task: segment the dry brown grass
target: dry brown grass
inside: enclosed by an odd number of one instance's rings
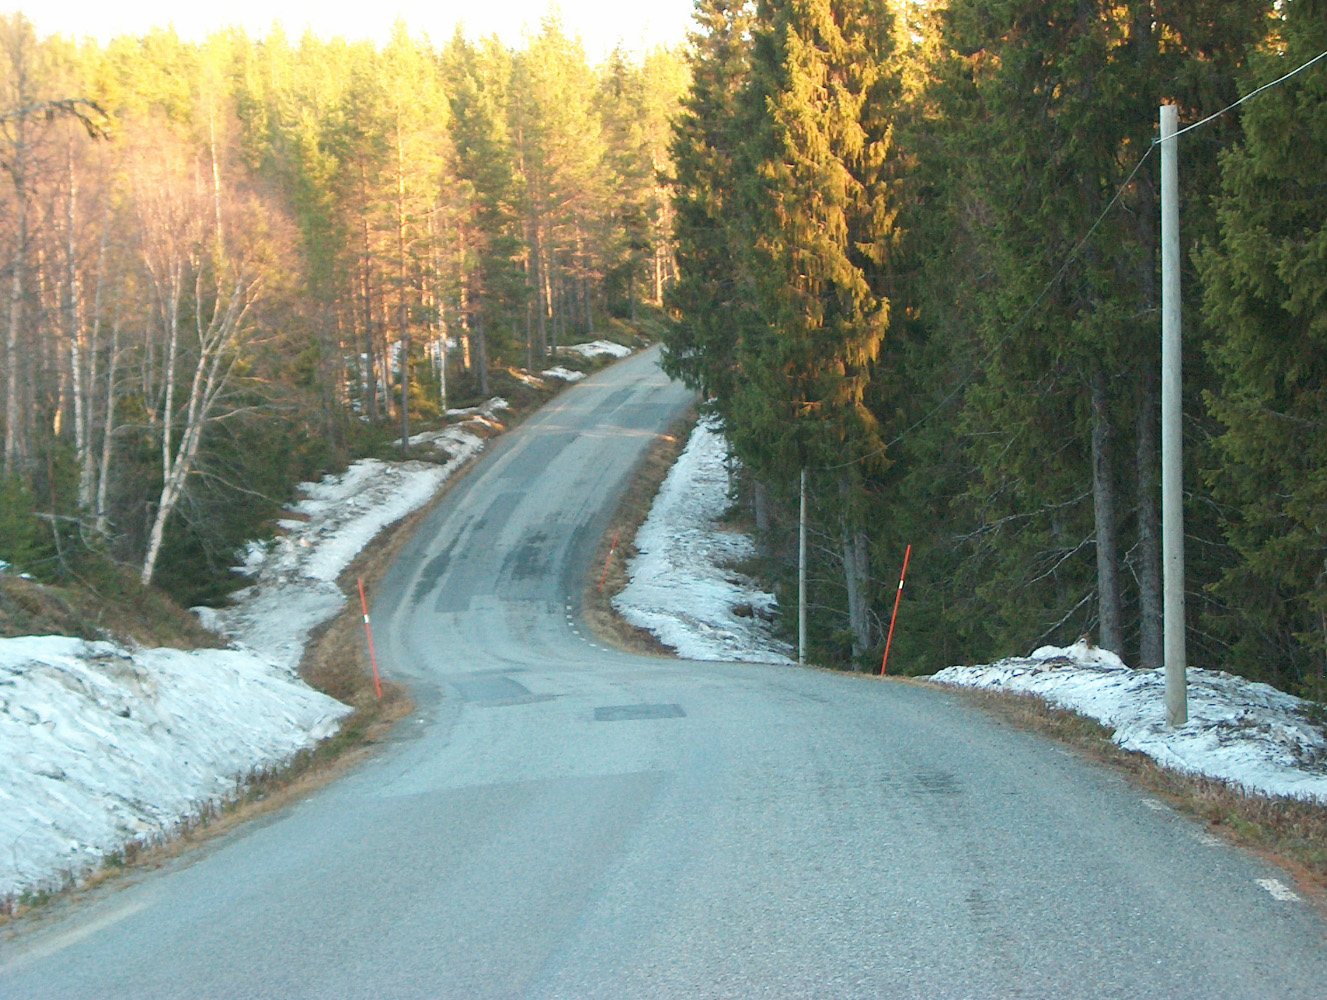
[[[1290,799],[1246,794],[1225,782],[1164,769],[1145,754],[1124,750],[1111,740],[1112,732],[1088,717],[1048,705],[1042,698],[1030,695],[945,687],[946,692],[956,693],[1019,728],[1041,732],[1126,775],[1133,783],[1185,813],[1203,821],[1209,831],[1272,860],[1293,875],[1300,889],[1322,906],[1327,904],[1327,807]]]
[[[99,580],[77,579],[60,586],[42,584],[10,574],[0,575],[0,637],[31,635],[64,635],[87,639],[113,637],[146,646],[172,646],[185,649],[218,647],[225,644],[219,636],[203,628],[192,613],[179,607],[160,591],[140,586],[130,570],[107,563],[99,567]]]
[[[685,446],[699,414],[693,406],[663,434],[658,435],[633,471],[630,481],[597,547],[591,579],[587,581],[583,604],[586,624],[599,639],[622,649],[644,654],[674,656],[675,651],[661,643],[649,632],[627,623],[612,608],[611,599],[627,585],[626,565],[637,553],[635,542],[636,533],[647,516],[660,486]],[[615,538],[617,544],[610,554]]]

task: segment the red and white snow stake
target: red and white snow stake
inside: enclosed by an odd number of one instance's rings
[[[906,550],[891,621],[881,667],[880,676],[884,676],[886,672],[889,653],[902,594],[912,546],[908,544]]]
[[[357,578],[363,614],[363,620],[371,661],[376,693],[378,698],[382,698],[382,691],[372,637],[370,618],[365,594],[365,590],[362,578]]]

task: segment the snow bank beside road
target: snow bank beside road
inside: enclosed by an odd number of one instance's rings
[[[745,534],[727,529],[718,522],[730,505],[725,441],[703,421],[698,426],[665,480],[634,542],[639,553],[628,565],[629,584],[611,603],[629,623],[645,629],[689,659],[791,663],[791,649],[774,635],[771,624],[776,598],[730,567],[755,553],[754,545]]]
[[[589,358],[601,356],[609,356],[617,358],[624,358],[632,353],[632,349],[614,342],[602,340],[597,340],[592,342],[573,345],[561,346],[556,350],[579,354],[584,357]]]
[[[412,447],[431,446],[448,456],[444,464],[417,461],[395,462],[367,459],[355,463],[344,473],[299,486],[304,498],[290,508],[293,517],[280,521],[284,534],[267,542],[250,542],[240,571],[253,578],[255,584],[232,595],[232,606],[220,609],[196,609],[205,624],[243,646],[293,670],[297,668],[312,630],[339,614],[347,599],[334,582],[363,548],[384,528],[427,504],[446,480],[483,449],[484,440],[469,424],[496,426],[496,413],[509,408],[505,400],[495,398],[478,407],[448,413],[471,418],[468,422],[411,436]]]
[[[1312,704],[1264,685],[1218,671],[1191,668],[1188,672],[1189,724],[1172,730],[1165,725],[1163,671],[1132,670],[1113,654],[1081,642],[1067,648],[1043,647],[1029,656],[986,665],[949,667],[930,678],[934,683],[1034,694],[1055,705],[1095,719],[1114,731],[1114,741],[1126,749],[1144,752],[1168,768],[1224,780],[1258,794],[1294,796],[1327,804],[1327,736],[1311,717]],[[702,424],[669,474],[636,541],[641,554],[627,567],[631,583],[612,603],[627,621],[650,631],[687,658],[789,663],[794,651],[777,639],[762,616],[774,611],[774,598],[727,566],[752,554],[751,540],[716,523],[730,504],[723,438]],[[733,608],[747,605],[756,612],[751,618],[733,615]]]
[[[185,819],[234,792],[236,781],[256,769],[275,766],[333,732],[349,708],[312,689],[287,672],[251,654],[230,650],[129,650],[111,643],[50,636],[0,639],[0,835],[0,897],[60,886],[67,874],[81,872],[130,841],[153,842],[166,839]]]
[[[1224,780],[1254,793],[1311,799],[1327,805],[1327,740],[1320,725],[1313,724],[1305,713],[1311,704],[1265,685],[1219,671],[1191,668],[1188,672],[1189,723],[1171,730],[1165,723],[1163,670],[1132,670],[1114,655],[1080,642],[1067,648],[1043,647],[1025,658],[1009,658],[990,665],[949,667],[930,678],[936,683],[1034,694],[1055,705],[1095,719],[1114,731],[1114,741],[1125,749],[1143,752],[1167,768]]]

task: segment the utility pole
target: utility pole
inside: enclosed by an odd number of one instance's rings
[[[798,574],[798,593],[799,597],[798,618],[798,664],[804,666],[807,642],[806,558],[807,544],[806,505],[807,471],[804,465],[801,471],[800,482],[799,541]]]
[[[1182,474],[1181,324],[1181,290],[1177,150],[1177,106],[1164,104],[1160,109],[1161,163],[1162,350],[1161,397],[1162,419],[1162,531],[1164,579],[1163,586],[1165,693],[1167,724],[1172,727],[1187,723],[1184,544]]]

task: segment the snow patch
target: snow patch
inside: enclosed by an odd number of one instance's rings
[[[688,443],[662,485],[647,518],[634,539],[639,554],[628,564],[629,585],[611,602],[625,620],[654,634],[659,640],[689,659],[792,663],[791,649],[774,635],[771,623],[776,607],[775,597],[731,567],[756,553],[754,545],[747,535],[728,529],[719,522],[731,503],[725,439],[704,421],[695,428]]]
[[[165,839],[186,819],[225,799],[253,770],[275,766],[333,732],[350,708],[312,689],[281,668],[246,652],[231,650],[128,649],[112,643],[44,636],[0,639],[0,845],[0,897],[57,886],[67,874],[79,874],[131,841],[151,843]]]
[[[1149,755],[1165,768],[1220,779],[1250,792],[1312,800],[1327,805],[1327,741],[1322,726],[1311,721],[1312,704],[1264,684],[1219,671],[1191,667],[1187,672],[1189,723],[1171,729],[1165,723],[1164,670],[1139,670],[1128,667],[1118,656],[1081,641],[1069,647],[1041,647],[1025,658],[1008,658],[989,665],[948,667],[930,678],[936,683],[1038,695],[1052,705],[1085,715],[1114,730],[1113,740],[1121,747]]]
[[[558,366],[540,373],[547,378],[556,378],[571,383],[579,381],[586,377],[584,373],[578,371],[570,370],[562,366]]]
[[[495,420],[498,413],[502,411],[507,411],[511,409],[510,404],[503,397],[493,397],[482,404],[472,407],[456,409],[448,409],[444,415],[450,418],[479,416],[489,420]]]
[[[604,340],[597,340],[592,342],[558,347],[559,351],[575,353],[587,358],[602,356],[610,356],[623,359],[633,353],[632,349],[623,345]]]
[[[510,375],[520,381],[528,385],[535,387],[542,387],[544,383],[543,379],[524,371],[512,368],[506,369]]]

